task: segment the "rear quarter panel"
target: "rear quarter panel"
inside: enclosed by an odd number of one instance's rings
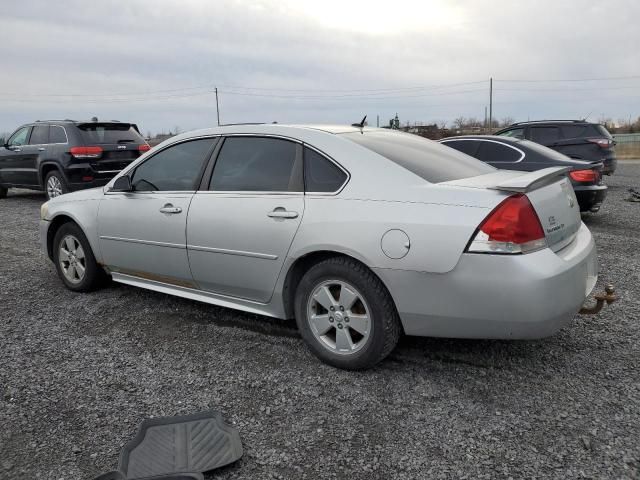
[[[454,268],[476,228],[491,210],[492,206],[472,206],[456,204],[374,200],[346,199],[335,197],[319,197],[307,196],[305,203],[305,214],[290,250],[289,257],[297,258],[315,251],[327,250],[340,252],[354,257],[371,267],[438,273],[446,273]],[[382,239],[386,232],[393,229],[402,230],[409,238],[409,250],[403,258],[395,259],[388,257],[382,249]]]

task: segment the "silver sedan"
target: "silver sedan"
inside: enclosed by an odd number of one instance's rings
[[[563,168],[551,168],[529,173],[498,170],[459,152],[423,138],[384,129],[315,126],[243,125],[200,130],[171,138],[133,162],[104,187],[59,196],[42,206],[40,230],[43,249],[53,262],[63,283],[72,291],[92,291],[107,277],[122,283],[281,319],[295,318],[302,335],[314,354],[331,365],[347,369],[369,368],[391,352],[402,333],[419,336],[522,339],[548,336],[571,320],[593,288],[597,278],[596,249],[590,232],[581,221],[576,199]]]

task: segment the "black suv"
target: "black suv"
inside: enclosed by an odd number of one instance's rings
[[[579,120],[546,120],[515,123],[495,133],[497,135],[513,137],[530,140],[553,149],[571,158],[587,161],[603,162],[603,173],[609,175],[613,174],[617,165],[617,161],[614,148],[615,143],[611,135],[603,125]]]
[[[111,179],[121,170],[144,152],[150,149],[135,124],[116,121],[101,122],[94,118],[88,122],[69,120],[41,121],[21,126],[6,140],[0,138],[0,198],[5,197],[8,188],[15,187],[42,190],[51,198],[71,191],[105,185]]]

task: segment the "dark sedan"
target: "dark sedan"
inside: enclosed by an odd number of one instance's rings
[[[551,149],[531,141],[501,136],[478,136],[469,136],[451,137],[440,140],[443,144],[474,157],[497,168],[502,169],[525,171],[534,171],[553,166],[563,166],[572,168],[569,174],[581,211],[598,212],[606,196],[607,188],[603,183],[602,174],[603,166],[601,162],[590,162],[572,159]]]

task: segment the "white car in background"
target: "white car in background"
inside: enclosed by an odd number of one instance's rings
[[[172,138],[140,157],[105,187],[63,195],[42,205],[41,235],[43,249],[54,262],[62,282],[73,291],[93,290],[105,274],[118,282],[232,308],[284,319],[295,317],[303,337],[317,357],[336,367],[354,369],[370,367],[391,353],[401,334],[443,337],[525,339],[549,336],[571,320],[595,285],[597,277],[596,249],[590,232],[581,221],[577,202],[564,168],[550,168],[528,173],[500,170],[440,144],[416,136],[383,129],[320,126],[238,125],[195,131]]]

